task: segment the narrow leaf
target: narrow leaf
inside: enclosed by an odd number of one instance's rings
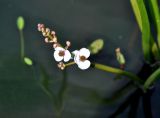
[[[138,23],[140,29],[142,32],[142,21],[140,12],[139,7],[137,1],[138,0],[131,0],[131,4],[134,12],[134,14]]]
[[[157,39],[159,47],[160,47],[160,14],[158,5],[158,1],[156,0],[148,0],[149,2],[149,6],[152,14],[150,15],[153,15],[153,20],[156,27],[157,33]]]
[[[143,0],[131,0],[131,4],[132,6],[137,20],[141,31],[142,33],[142,46],[144,57],[147,62],[151,62],[151,41],[150,30],[150,26],[148,17],[147,13]]]

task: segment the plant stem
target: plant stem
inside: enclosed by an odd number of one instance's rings
[[[22,61],[23,61],[24,55],[24,41],[23,30],[19,30],[20,36],[20,52]]]
[[[107,66],[102,64],[95,63],[91,64],[95,67],[94,68],[102,70],[108,72],[112,73],[117,74],[123,75],[129,78],[134,81],[139,83],[142,84],[143,82],[139,77],[134,74],[133,74],[130,72],[125,71],[120,69]]]
[[[75,64],[74,60],[73,62],[70,62],[64,65],[67,66],[65,67],[70,66]]]
[[[147,79],[144,84],[144,90],[146,91],[154,82],[160,78],[160,68],[159,68],[153,72]]]

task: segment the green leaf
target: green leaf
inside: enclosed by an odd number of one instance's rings
[[[104,47],[104,43],[103,39],[97,39],[91,43],[89,47],[89,49],[91,52],[91,54],[97,54],[101,49],[102,51],[103,45]]]
[[[157,34],[157,39],[159,47],[160,47],[160,14],[158,6],[158,1],[156,0],[147,0],[149,1],[149,5],[151,12],[152,17],[155,25],[156,26]]]
[[[160,79],[160,68],[159,68],[155,71],[154,72],[154,73],[148,77],[148,78],[144,84],[144,90],[146,91],[156,80]]]
[[[154,43],[152,47],[152,52],[155,58],[155,60],[160,60],[160,53],[158,47],[156,43]]]
[[[19,16],[17,19],[17,26],[19,30],[23,30],[25,24],[24,19],[22,16]]]
[[[145,60],[150,63],[152,61],[151,58],[151,36],[150,29],[150,25],[147,13],[144,2],[142,1],[144,0],[131,0],[131,4],[134,11],[134,13],[138,22],[140,29],[142,33],[142,47]]]
[[[30,58],[26,57],[24,57],[24,60],[25,64],[29,65],[30,66],[34,65],[33,64],[32,60]]]
[[[134,12],[134,14],[138,23],[140,29],[142,32],[142,23],[141,16],[139,8],[137,1],[138,0],[131,0],[131,4]]]

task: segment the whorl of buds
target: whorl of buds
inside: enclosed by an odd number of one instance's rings
[[[62,70],[66,69],[65,68],[65,64],[63,62],[59,62],[57,65],[59,69],[60,68]]]
[[[36,25],[38,26],[38,31],[42,32],[42,34],[45,38],[45,42],[48,43],[57,43],[57,38],[55,34],[55,31],[51,31],[49,28],[45,28],[44,24],[40,24]]]

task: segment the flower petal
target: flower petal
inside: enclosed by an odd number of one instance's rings
[[[67,50],[65,50],[64,61],[65,62],[69,61],[71,58],[71,53]]]
[[[79,50],[76,55],[74,57],[74,62],[76,63],[80,62]]]
[[[55,50],[59,51],[63,51],[65,49],[61,47],[56,47]]]
[[[90,55],[90,51],[86,48],[81,48],[79,52],[81,53],[78,55],[82,56],[85,56],[87,59]]]
[[[63,56],[59,56],[59,51],[57,49],[54,53],[54,57],[57,62],[61,61],[63,58]]]
[[[76,50],[72,52],[75,56],[76,56],[79,51],[77,50]]]
[[[90,67],[91,64],[89,60],[84,60],[86,61],[82,62],[81,61],[77,63],[79,68],[83,70],[84,70]]]

